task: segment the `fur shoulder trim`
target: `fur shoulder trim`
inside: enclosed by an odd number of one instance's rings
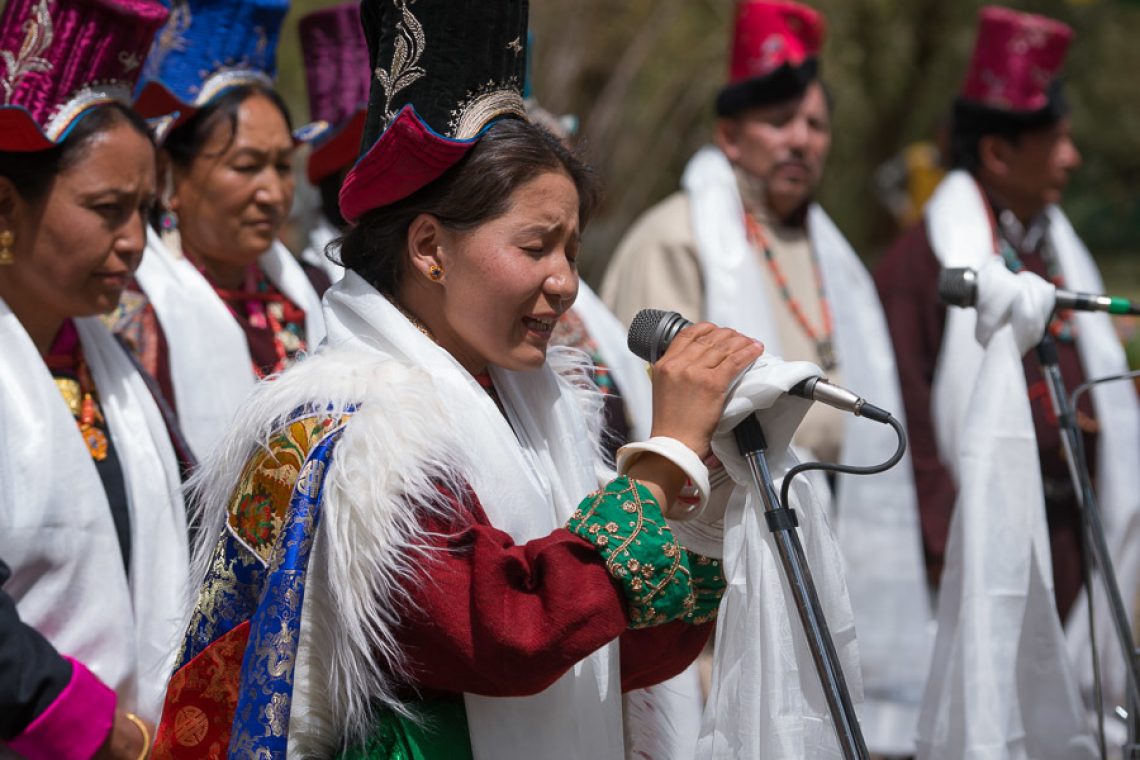
[[[270,437],[290,411],[310,405],[334,415],[352,413],[334,453],[325,486],[321,517],[309,565],[290,728],[290,746],[304,756],[324,754],[367,736],[375,708],[407,712],[396,695],[399,684],[406,681],[405,664],[394,637],[400,610],[412,602],[407,579],[415,577],[429,550],[421,521],[427,515],[448,515],[455,506],[442,495],[440,487],[461,495],[469,463],[428,373],[389,357],[350,347],[325,348],[269,382],[261,383],[243,406],[229,435],[195,475],[192,487],[204,532],[195,556],[195,578],[204,577],[213,543],[224,527],[229,504],[246,462]]]

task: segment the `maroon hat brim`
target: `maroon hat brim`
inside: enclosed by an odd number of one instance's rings
[[[27,110],[18,106],[2,106],[0,110],[0,151],[11,152],[33,152],[47,149],[57,145],[45,135]]]
[[[481,137],[483,132],[469,139],[457,140],[439,135],[420,119],[412,105],[406,105],[347,175],[339,195],[340,211],[347,222],[354,223],[366,212],[402,200],[436,180],[463,158]]]
[[[344,168],[351,166],[359,153],[367,112],[362,108],[337,130],[314,144],[308,160],[307,175],[309,182],[315,185]]]
[[[176,96],[159,81],[151,80],[145,83],[135,100],[132,107],[141,116],[145,119],[156,119],[173,115],[173,120],[168,124],[164,124],[164,131],[168,133],[193,116],[199,109],[191,104],[185,103]]]

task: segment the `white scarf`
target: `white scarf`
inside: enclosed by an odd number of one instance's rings
[[[761,516],[763,508],[731,431],[746,415],[756,412],[767,440],[769,464],[778,489],[783,475],[797,462],[788,445],[809,404],[786,394],[786,390],[804,378],[818,374],[818,368],[808,362],[786,362],[763,357],[737,382],[713,441],[713,449],[736,484],[724,512],[722,552],[727,588],[719,611],[712,685],[704,716],[697,756],[718,759],[811,760],[842,757],[821,685],[771,533]],[[805,477],[792,487],[789,500],[801,523],[798,529],[805,556],[853,700],[857,705],[863,697],[853,616],[838,545],[827,523],[826,513]],[[690,537],[682,522],[674,526],[679,536]],[[715,520],[717,515],[700,515],[699,521]]]
[[[131,545],[130,578],[124,573],[117,533],[101,479],[73,418],[42,358],[15,315],[0,300],[0,438],[0,555],[14,572],[4,589],[15,598],[22,620],[40,631],[59,651],[81,661],[118,694],[120,707],[154,722],[158,717],[181,629],[188,570],[187,526],[176,460],[163,420],[146,386],[127,355],[96,317],[74,320],[122,469],[129,507]]]
[[[188,260],[164,246],[154,233],[148,236],[146,253],[134,277],[154,308],[167,344],[175,402],[180,426],[192,451],[201,458],[214,447],[231,424],[242,401],[254,386],[256,379],[245,334],[213,287]],[[279,241],[259,259],[259,265],[277,288],[306,314],[306,339],[310,352],[324,337],[324,328],[319,299],[300,266]]]
[[[397,309],[355,273],[349,272],[326,296],[327,343],[320,351],[260,390],[253,402],[268,413],[307,400],[360,403],[360,410],[346,430],[329,477],[321,522],[312,560],[302,626],[290,744],[340,741],[345,725],[360,717],[329,703],[328,692],[356,688],[361,706],[388,695],[367,692],[386,687],[363,675],[357,683],[310,677],[323,668],[352,678],[368,671],[376,653],[366,635],[347,639],[337,648],[312,636],[337,636],[369,627],[369,606],[378,603],[371,589],[339,581],[376,559],[352,551],[351,543],[398,540],[387,512],[401,509],[402,489],[421,482],[424,473],[455,471],[472,487],[492,524],[522,542],[545,536],[563,525],[582,499],[597,488],[604,477],[597,446],[601,407],[596,392],[590,396],[590,423],[578,393],[549,366],[527,373],[491,368],[492,379],[511,422],[506,421],[491,397],[448,353],[418,331]],[[474,757],[510,760],[538,757],[571,760],[621,757],[623,742],[618,646],[616,640],[588,656],[542,693],[530,697],[500,698],[464,695]],[[419,381],[413,390],[428,401],[390,397],[401,389],[358,384],[371,398],[349,399],[343,387],[359,379],[346,369],[345,356],[405,373],[413,369]],[[464,453],[450,462],[408,461],[407,454],[442,444]],[[314,635],[323,601],[336,622],[335,629]],[[398,413],[376,415],[384,404],[399,406]],[[399,415],[416,417],[414,426],[404,430]],[[334,664],[314,662],[320,658],[340,660]]]
[[[959,483],[939,610],[938,661],[924,703],[921,731],[928,757],[956,757],[967,747],[987,747],[1005,757],[1046,756],[1046,747],[1068,758],[1066,741],[1082,742],[1083,729],[1072,666],[1087,671],[1087,656],[1069,663],[1057,655],[1063,648],[1052,592],[1051,560],[1046,536],[1038,454],[1020,354],[1015,342],[997,336],[984,351],[975,338],[975,310],[949,309],[932,397],[933,413],[941,456]],[[1099,489],[1109,535],[1123,537],[1136,520],[1140,426],[1133,391],[1124,385],[1098,387],[1093,400],[1101,423]],[[980,267],[994,256],[992,230],[984,200],[970,175],[956,170],[944,180],[927,206],[926,221],[930,245],[944,267]],[[1076,317],[1082,363],[1089,378],[1124,370],[1123,352],[1105,315],[1081,314]],[[1051,208],[1049,238],[1070,288],[1098,292],[1102,289],[1093,264],[1059,209]],[[1123,674],[1115,643],[1107,637],[1101,653],[1116,664],[1114,679],[1111,664],[1105,672],[1123,690]],[[1000,525],[1021,526],[1016,532],[997,533]],[[1083,603],[1077,601],[1074,620],[1083,620]],[[1022,630],[1035,632],[1031,640],[1021,640]]]
[[[631,440],[645,440],[649,438],[652,422],[652,388],[645,361],[636,356],[629,350],[627,342],[627,331],[617,318],[612,314],[588,285],[582,280],[573,309],[581,318],[587,332],[596,341],[603,361],[612,374],[631,419]]]
[[[301,255],[302,261],[318,268],[326,274],[332,283],[339,281],[344,275],[345,268],[326,257],[325,251],[328,244],[340,236],[341,232],[329,222],[322,212],[315,226],[310,230],[308,243]]]
[[[912,465],[909,454],[891,470],[872,477],[840,476],[835,527],[847,569],[847,581],[858,627],[866,701],[859,713],[868,746],[874,751],[903,754],[913,750],[913,739],[931,644],[931,606],[926,587]],[[694,229],[705,286],[705,318],[764,340],[768,354],[780,355],[779,341],[765,293],[763,268],[744,227],[744,209],[733,169],[721,151],[708,146],[697,153],[686,168],[683,185],[690,198]],[[836,349],[848,387],[903,420],[903,409],[889,333],[872,279],[845,239],[819,205],[811,206],[808,217],[808,234],[819,259],[826,294],[834,312]],[[846,424],[840,463],[865,465],[884,460],[895,450],[895,436],[889,427],[853,418]]]

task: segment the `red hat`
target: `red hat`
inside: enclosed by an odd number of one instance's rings
[[[781,0],[744,0],[737,5],[729,70],[729,83],[717,97],[717,113],[722,116],[731,115],[749,107],[780,101],[800,94],[817,75],[817,58],[824,38],[825,22],[821,14],[805,5]]]
[[[1050,107],[1059,81],[1059,76],[1073,33],[1072,29],[1063,23],[1042,16],[1024,13],[997,6],[988,6],[981,9],[975,47],[959,99],[990,109],[1007,112],[1026,113],[1038,112]]]

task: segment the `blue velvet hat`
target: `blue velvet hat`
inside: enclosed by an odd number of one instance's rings
[[[135,110],[148,119],[177,111],[177,123],[185,120],[227,90],[241,85],[258,84],[272,88],[276,72],[276,56],[280,28],[288,9],[288,0],[173,0],[169,20],[156,37],[136,93]],[[300,139],[310,139],[311,135],[294,135]]]

